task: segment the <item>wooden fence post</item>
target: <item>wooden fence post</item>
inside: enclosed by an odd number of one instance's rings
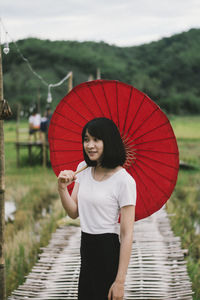
[[[42,164],[45,169],[47,166],[47,154],[46,143],[47,143],[45,138],[43,138],[42,143]]]
[[[68,93],[72,90],[73,86],[73,75],[72,71],[70,77],[69,75],[68,84]]]
[[[101,79],[101,73],[100,68],[97,68],[97,76],[96,74],[97,78],[97,79]]]
[[[20,151],[19,144],[19,129],[20,113],[20,105],[18,102],[17,107],[17,115],[16,130],[16,154],[17,162],[17,166],[18,168],[20,164],[19,151]]]
[[[94,78],[92,74],[90,74],[88,78],[88,81],[90,81],[94,80]]]
[[[4,143],[4,121],[0,119],[0,300],[5,300],[6,298],[5,283],[5,268],[4,245],[5,239],[4,235],[5,227],[5,164]],[[2,64],[1,47],[1,43],[0,45],[0,105],[2,105],[3,101],[3,79]]]

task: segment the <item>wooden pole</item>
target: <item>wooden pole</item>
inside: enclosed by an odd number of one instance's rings
[[[47,160],[46,147],[46,140],[47,139],[43,138],[42,143],[42,163],[44,168],[46,168],[47,164]]]
[[[40,115],[41,113],[41,109],[40,100],[41,98],[40,87],[38,87],[38,93],[37,106],[37,110]]]
[[[17,162],[17,166],[18,168],[20,164],[19,161],[19,146],[20,148],[19,143],[19,129],[20,113],[20,105],[18,102],[17,107],[17,115],[16,130],[16,150]]]
[[[97,79],[101,79],[101,73],[100,68],[97,68]]]
[[[19,129],[20,115],[20,105],[18,102],[17,107],[17,115],[16,130],[16,141],[18,144],[19,140]]]
[[[4,143],[4,121],[0,119],[0,300],[5,300],[6,298],[5,283],[5,268],[4,245],[5,239],[4,235],[5,223],[5,170],[5,164]],[[3,80],[2,63],[1,48],[1,44],[0,46],[0,105],[2,104],[3,98]]]
[[[70,92],[72,90],[73,86],[73,74],[72,71],[70,77],[69,75],[68,84],[68,92]]]
[[[88,81],[90,81],[94,80],[94,78],[92,74],[90,74],[88,78]]]

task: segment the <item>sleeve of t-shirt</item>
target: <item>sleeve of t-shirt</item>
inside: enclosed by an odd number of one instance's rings
[[[131,205],[136,205],[136,183],[134,179],[131,176],[127,176],[125,181],[124,179],[119,186],[118,200],[119,206],[120,208],[124,206]]]
[[[29,123],[33,123],[33,117],[31,115],[29,118]]]
[[[85,163],[87,162],[83,161],[80,163],[79,164],[77,167],[77,170],[76,171],[80,170],[80,169],[87,164]],[[78,173],[76,176],[77,178],[75,182],[76,182],[80,183],[82,175],[82,172]]]

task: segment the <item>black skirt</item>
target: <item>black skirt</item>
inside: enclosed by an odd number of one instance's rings
[[[78,300],[107,300],[109,290],[116,277],[118,268],[120,247],[119,238],[118,234],[113,233],[97,234],[90,234],[82,232],[81,237],[81,266],[79,279],[78,296]]]

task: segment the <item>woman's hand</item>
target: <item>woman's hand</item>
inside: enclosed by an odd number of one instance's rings
[[[124,283],[122,283],[115,281],[110,288],[108,295],[108,300],[123,300],[124,294]]]
[[[76,177],[75,172],[74,172],[70,170],[63,170],[65,171],[61,171],[58,177],[58,190],[62,190],[66,189],[68,185],[70,185],[75,179],[76,181]]]

